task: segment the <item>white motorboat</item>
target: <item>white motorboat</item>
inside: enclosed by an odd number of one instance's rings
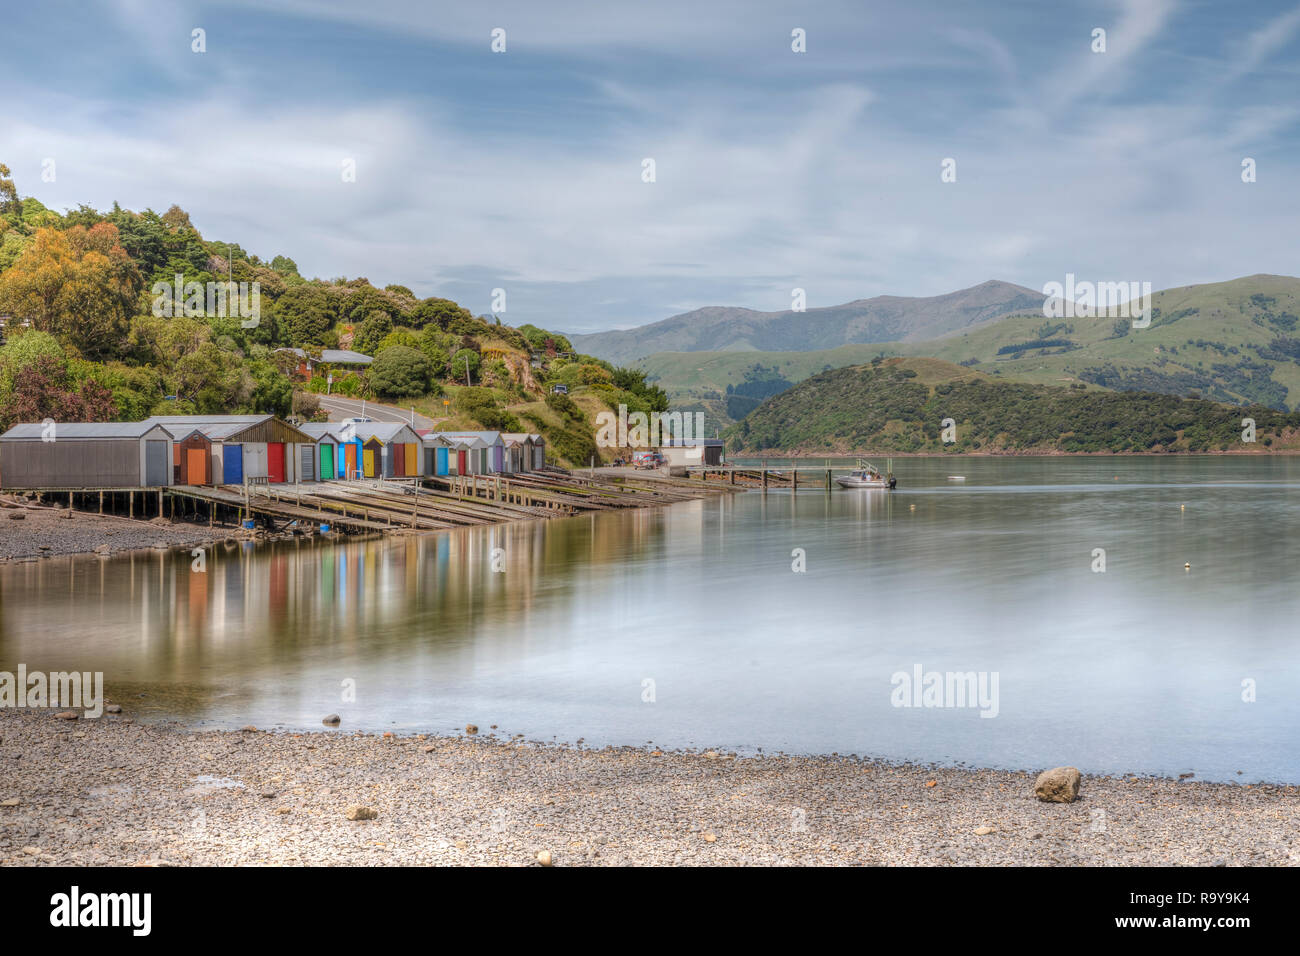
[[[846,475],[835,476],[835,481],[842,487],[851,489],[866,488],[875,488],[889,490],[895,488],[896,480],[892,474],[892,459],[889,464],[889,473],[883,474],[871,464],[863,459],[859,459],[855,470]]]

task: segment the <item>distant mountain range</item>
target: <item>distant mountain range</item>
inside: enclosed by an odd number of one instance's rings
[[[1130,320],[1112,317],[1045,319],[1041,294],[1032,307],[925,340],[908,339],[818,350],[679,352],[660,352],[634,362],[681,407],[699,407],[723,423],[739,420],[768,398],[821,371],[865,363],[875,355],[934,357],[1008,381],[1052,385],[1076,384],[1119,391],[1141,390],[1234,404],[1261,404],[1280,410],[1300,408],[1300,278],[1262,274],[1216,283],[1167,289],[1153,294],[1150,327],[1134,329]]]
[[[578,351],[624,365],[659,352],[739,351],[807,351],[829,349],[844,345],[932,339],[1015,312],[1042,308],[1043,294],[1011,283],[991,280],[968,289],[932,297],[881,296],[800,312],[763,312],[737,307],[705,307],[631,330],[569,335]]]

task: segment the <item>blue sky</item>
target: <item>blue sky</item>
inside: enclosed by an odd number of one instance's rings
[[[809,308],[882,294],[935,295],[998,277],[1037,289],[1070,273],[1096,281],[1149,281],[1158,289],[1259,273],[1300,273],[1300,4],[1133,0],[1097,2],[870,2],[440,3],[314,0],[215,3],[54,1],[6,10],[0,152],[22,191],[54,206],[184,207],[207,238],[233,240],[261,256],[291,255],[305,275],[359,277],[455,298],[476,313],[488,312],[494,287],[507,290],[505,321],[575,332],[639,325],[708,304],[789,309],[792,287],[805,288]],[[791,29],[806,30],[807,53],[791,52]],[[956,159],[957,182],[940,182],[940,162]],[[1257,182],[1241,182],[1242,158],[1257,161]],[[191,52],[191,30],[205,29],[207,53]],[[491,52],[491,30],[506,30],[506,53]],[[641,182],[642,159],[656,160],[656,183]],[[1091,52],[1093,29],[1106,29],[1106,53]],[[55,182],[40,181],[44,159],[55,159]],[[356,182],[342,180],[343,160],[356,160]]]

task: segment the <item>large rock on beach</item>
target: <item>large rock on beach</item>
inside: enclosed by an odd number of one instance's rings
[[[1080,772],[1075,767],[1058,767],[1042,772],[1036,779],[1034,790],[1035,795],[1040,801],[1048,802],[1069,803],[1077,799],[1080,790],[1081,778]]]

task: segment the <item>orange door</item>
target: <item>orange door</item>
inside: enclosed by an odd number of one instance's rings
[[[350,442],[345,445],[345,454],[346,474],[344,477],[349,479],[354,478],[358,469],[357,458],[357,444]]]
[[[186,458],[185,464],[186,468],[186,483],[193,485],[202,485],[207,484],[206,467],[207,454],[203,448],[187,448],[185,452]]]

